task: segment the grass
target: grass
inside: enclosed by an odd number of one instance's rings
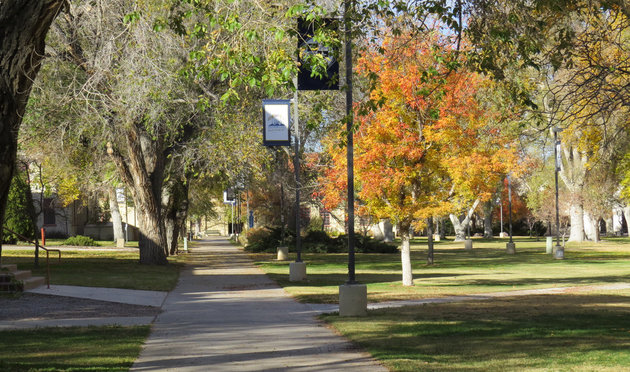
[[[416,307],[371,311],[366,318],[342,318],[336,315],[326,315],[321,317],[357,345],[365,349],[392,371],[630,371],[630,291],[622,291],[585,294],[533,296],[464,303],[432,304]]]
[[[127,371],[131,366],[140,353],[142,345],[149,334],[150,326],[120,327],[111,327],[104,327],[39,328],[34,330],[0,331],[0,370],[5,372],[20,371]]]
[[[489,240],[475,239],[473,252],[464,251],[463,242],[443,241],[436,244],[435,253],[435,264],[431,266],[426,265],[426,240],[416,238],[412,245],[412,256],[414,279],[414,287],[402,287],[401,282],[400,254],[356,254],[356,275],[358,281],[368,285],[368,301],[373,302],[424,298],[526,289],[603,284],[630,280],[630,238],[613,238],[600,243],[567,244],[565,251],[565,260],[558,261],[545,252],[545,241],[526,238],[515,239],[517,254],[508,256],[505,252],[505,240]],[[258,265],[291,294],[302,302],[323,303],[336,303],[338,299],[338,286],[347,280],[347,254],[302,254],[307,266],[307,280],[303,282],[288,282],[289,262],[277,262],[273,254],[252,254]]]
[[[138,252],[90,250],[63,250],[61,262],[58,264],[55,254],[51,254],[50,266],[51,278],[51,284],[148,290],[169,291],[173,289],[177,283],[179,272],[187,255],[169,257],[169,265],[164,266],[156,265],[142,265],[138,263]],[[42,276],[46,275],[45,255],[40,254],[40,263],[38,268],[34,267],[33,251],[27,250],[2,250],[3,264],[17,264],[20,270],[32,270],[33,275]]]
[[[66,247],[73,247],[71,246],[67,246],[63,245],[66,239],[60,239],[50,238],[52,239],[47,238],[45,247],[55,247],[59,246]],[[117,245],[115,241],[101,240],[95,240],[96,244],[95,248],[98,247],[110,247],[115,248]],[[138,241],[129,241],[125,243],[125,247],[132,248],[138,248]],[[19,241],[16,245],[23,246],[32,246],[32,244],[27,242]],[[41,243],[41,240],[38,241]]]

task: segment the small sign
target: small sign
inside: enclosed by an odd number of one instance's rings
[[[562,153],[561,142],[558,140],[556,143],[556,168],[559,173],[562,169]]]
[[[290,139],[290,100],[263,100],[263,145],[268,146],[288,146],[291,144]]]
[[[224,205],[225,204],[235,204],[235,197],[234,190],[231,188],[229,188],[223,192]]]
[[[126,199],[125,194],[125,189],[123,188],[116,188],[116,194],[117,202],[120,203],[125,203]]]
[[[251,209],[249,212],[248,221],[248,225],[250,229],[254,227],[254,213]]]

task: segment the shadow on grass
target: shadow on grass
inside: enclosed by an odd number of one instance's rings
[[[356,343],[366,348],[389,367],[396,371],[430,370],[453,371],[521,370],[535,368],[558,370],[575,370],[626,369],[630,360],[630,308],[628,296],[605,295],[547,295],[463,303],[433,304],[417,307],[371,311],[367,318],[345,318],[329,315],[323,317]]]

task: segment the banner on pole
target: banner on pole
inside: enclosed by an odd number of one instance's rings
[[[331,18],[326,18],[318,20],[307,20],[303,18],[298,18],[298,60],[299,64],[298,81],[298,90],[339,90],[339,63],[337,59],[337,49],[323,44],[323,43],[317,40],[328,37],[336,38],[338,27],[338,21]]]
[[[223,194],[224,204],[230,204],[234,205],[236,201],[234,190],[235,189],[229,188],[226,190],[224,190]]]
[[[263,100],[263,145],[268,146],[288,146],[291,144],[290,137],[290,100]]]

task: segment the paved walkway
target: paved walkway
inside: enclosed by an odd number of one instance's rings
[[[223,238],[214,238],[204,242],[190,253],[194,263],[182,272],[178,286],[168,295],[141,354],[131,370],[138,371],[387,371],[366,354],[359,351],[313,317],[314,311],[307,305],[299,304],[265,275],[260,269],[256,268],[246,254],[231,245]]]
[[[34,289],[26,290],[25,292],[49,295],[55,295],[88,299],[137,305],[161,307],[168,293],[161,291],[136,290],[109,288],[72,286],[61,285],[51,285],[50,288],[43,286]]]

